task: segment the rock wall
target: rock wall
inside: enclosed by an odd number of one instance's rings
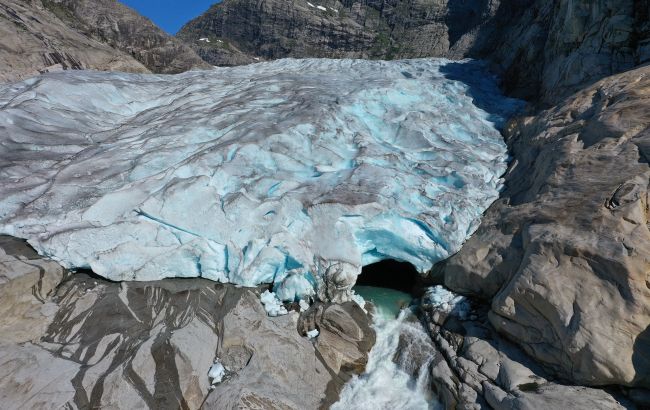
[[[514,157],[506,176],[507,188],[501,199],[490,207],[479,229],[458,254],[439,267],[449,288],[491,301],[490,321],[497,330],[517,343],[554,374],[568,380],[587,385],[620,385],[650,387],[650,333],[650,238],[648,205],[650,130],[650,67],[644,67],[606,78],[569,98],[564,102],[533,117],[522,117],[511,123],[505,135]]]
[[[155,73],[179,73],[195,68],[211,68],[193,50],[175,38],[166,33],[149,20],[128,7],[115,0],[54,0],[54,4],[64,8],[72,18],[69,24],[80,28],[83,32],[100,41],[131,56]]]
[[[473,57],[491,60],[494,70],[503,75],[505,89],[512,95],[551,104],[604,77],[650,61],[650,3],[646,0],[553,0],[481,0],[459,1],[439,0],[309,1],[303,0],[226,0],[213,6],[201,16],[187,23],[177,35],[213,65],[231,65],[251,62],[251,58],[270,59],[289,57],[345,57],[391,59],[435,56],[453,58]]]

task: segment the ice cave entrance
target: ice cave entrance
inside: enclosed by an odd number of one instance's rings
[[[358,277],[353,290],[375,306],[375,310],[377,314],[386,318],[395,318],[399,313],[402,308],[409,306],[417,287],[419,276],[418,272],[412,264],[405,262],[401,262],[394,260],[385,260],[363,267],[362,272]]]

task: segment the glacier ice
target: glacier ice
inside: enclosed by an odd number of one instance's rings
[[[433,287],[428,288],[422,298],[422,304],[431,306],[436,310],[456,316],[465,321],[471,310],[471,306],[468,299],[445,288],[442,286],[438,285]]]
[[[280,300],[275,293],[274,293],[267,290],[260,295],[260,300],[266,311],[268,316],[276,317],[288,314],[288,312]]]
[[[244,66],[186,73],[172,76],[73,71],[49,74],[0,88],[0,232],[28,239],[33,248],[71,268],[87,268],[111,280],[153,280],[168,277],[201,277],[248,286],[273,282],[273,290],[282,301],[306,299],[347,300],[361,266],[389,258],[409,262],[422,272],[456,251],[478,225],[482,212],[498,195],[506,165],[506,147],[495,125],[518,107],[516,102],[500,96],[494,79],[480,71],[473,62],[458,63],[440,59],[421,59],[389,62],[355,60],[287,59]],[[452,63],[460,67],[461,80],[448,78],[443,69]],[[490,104],[490,114],[475,103],[482,99]]]

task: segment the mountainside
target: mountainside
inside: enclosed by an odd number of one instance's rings
[[[248,61],[252,58],[271,59],[286,57],[344,57],[389,59],[433,56],[454,58],[471,57],[487,59],[492,62],[496,71],[503,74],[505,90],[516,96],[531,99],[540,97],[547,103],[552,103],[605,76],[628,69],[650,60],[650,6],[647,0],[596,1],[548,0],[473,0],[465,1],[443,0],[309,1],[303,0],[226,0],[214,5],[203,15],[187,23],[178,33],[178,37],[188,43],[207,61],[215,65],[232,65]]]
[[[39,0],[28,1],[4,0],[0,4],[0,81],[5,82],[31,77],[41,72],[64,69],[89,69],[145,73],[149,71],[144,65],[122,52],[85,35],[71,28],[43,6]]]
[[[1,0],[0,5],[0,82],[12,81],[30,77],[42,72],[65,69],[90,69],[110,71],[173,73],[195,68],[209,67],[189,48],[165,33],[148,20],[129,8],[113,0],[52,1],[46,0]]]
[[[194,51],[177,39],[167,34],[148,19],[142,16],[132,9],[114,0],[58,0],[60,7],[64,7],[70,17],[69,24],[75,26],[90,36],[133,57],[155,73],[179,73],[194,68],[211,68]]]

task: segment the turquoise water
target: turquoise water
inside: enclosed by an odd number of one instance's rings
[[[352,288],[356,293],[360,295],[368,302],[370,302],[375,306],[376,314],[386,319],[395,319],[398,315],[402,308],[409,306],[410,303],[413,298],[410,294],[392,289],[369,286],[356,286]]]

